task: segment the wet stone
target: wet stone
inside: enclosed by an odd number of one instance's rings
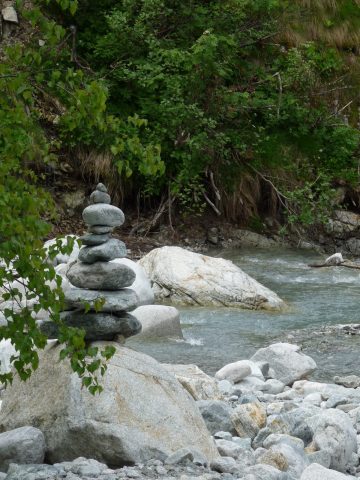
[[[67,272],[67,277],[71,283],[76,287],[90,290],[111,291],[115,291],[131,285],[135,280],[136,275],[132,269],[122,264],[118,263],[98,262],[91,264],[81,262],[77,262],[71,266]]]
[[[127,252],[125,244],[121,241],[116,239],[111,239],[105,243],[97,246],[89,246],[81,248],[79,254],[78,259],[82,262],[90,264],[97,262],[108,262],[116,258],[122,258],[126,257]]]
[[[118,316],[110,313],[92,312],[86,313],[82,311],[68,311],[61,313],[61,318],[66,326],[81,328],[85,330],[85,339],[89,341],[100,340],[112,340],[118,335],[122,335],[125,339],[140,333],[142,325],[133,315],[127,313],[123,313]],[[40,330],[50,338],[58,338],[59,330],[58,325],[50,321],[45,321],[40,326]]]

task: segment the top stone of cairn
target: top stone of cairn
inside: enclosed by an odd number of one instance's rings
[[[101,183],[99,183],[96,187],[95,191],[90,195],[90,202],[93,204],[103,203],[106,204],[110,204],[111,200],[110,196],[107,192],[107,189],[105,185]]]
[[[111,200],[106,188],[101,182],[97,186],[95,191],[91,193],[90,199],[92,204],[84,209],[82,216],[85,223],[90,226],[103,226],[112,227],[121,226],[124,222],[125,218],[122,210],[110,204]]]

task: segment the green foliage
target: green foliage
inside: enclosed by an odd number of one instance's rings
[[[356,175],[358,132],[344,124],[343,118],[330,110],[322,90],[342,90],[347,67],[337,49],[309,42],[294,48],[287,48],[272,41],[289,11],[292,15],[295,6],[283,1],[242,0],[175,2],[171,0],[104,1],[94,7],[83,0],[79,2],[79,13],[75,18],[78,27],[81,52],[100,76],[106,77],[111,99],[111,111],[118,117],[137,114],[149,122],[142,138],[151,143],[160,142],[164,168],[158,171],[157,189],[151,179],[153,191],[165,189],[170,182],[173,194],[185,209],[193,211],[195,198],[199,198],[200,212],[204,201],[203,193],[209,187],[205,172],[213,171],[222,190],[233,192],[247,165],[252,165],[261,171],[285,169],[294,176],[295,184],[310,179],[301,177],[301,170],[311,171],[310,184],[319,176],[326,175],[330,186],[338,178],[354,179]],[[138,189],[144,189],[144,177],[137,177]],[[313,202],[319,197],[314,193]]]
[[[83,330],[65,327],[61,322],[60,312],[64,307],[64,297],[61,287],[61,279],[47,260],[47,255],[52,259],[60,250],[63,254],[72,250],[72,238],[63,247],[60,242],[47,254],[43,246],[43,241],[52,229],[47,221],[55,217],[55,208],[49,195],[39,186],[40,174],[46,164],[56,162],[57,152],[66,149],[88,147],[101,151],[111,151],[120,171],[129,168],[125,162],[131,161],[131,169],[138,168],[143,174],[152,175],[163,169],[159,154],[159,146],[141,143],[138,134],[146,123],[136,116],[120,119],[108,114],[106,108],[108,94],[106,84],[82,72],[74,61],[71,45],[71,35],[64,28],[45,16],[39,8],[21,11],[23,24],[31,33],[26,40],[13,41],[0,52],[0,87],[2,94],[0,98],[0,215],[0,286],[7,325],[0,327],[0,339],[10,339],[17,351],[14,357],[14,366],[21,379],[26,380],[37,367],[39,361],[38,350],[46,346],[46,338],[38,328],[34,315],[41,310],[47,311],[50,319],[60,325],[60,342],[65,345],[60,357],[69,359],[73,370],[83,379],[83,383],[92,393],[101,392],[100,378],[105,372],[106,362],[115,351],[110,347],[100,351],[86,345]],[[71,14],[75,13],[77,2],[70,0],[58,0],[59,6]],[[13,372],[0,375],[0,382],[12,382]],[[96,308],[101,309],[101,300]]]

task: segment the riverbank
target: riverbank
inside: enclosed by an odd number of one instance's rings
[[[190,445],[168,455],[157,454],[154,458],[121,468],[110,468],[103,462],[83,458],[51,465],[16,466],[16,457],[7,474],[0,474],[1,480],[56,480],[60,478],[68,480],[90,480],[151,479],[156,478],[189,480],[195,478],[199,480],[313,480],[320,478],[331,480],[343,480],[360,477],[359,455],[360,425],[360,377],[335,377],[336,383],[320,383],[301,379],[310,376],[316,368],[316,363],[293,345],[281,343],[260,350],[249,360],[238,361],[223,368],[213,378],[194,368],[168,366],[169,372],[173,372],[182,386],[191,396],[201,414],[219,454],[217,458],[209,461]],[[2,452],[0,433],[0,458]]]

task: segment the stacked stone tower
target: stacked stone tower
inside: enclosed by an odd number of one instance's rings
[[[78,260],[70,266],[66,274],[70,284],[64,286],[65,300],[69,310],[62,312],[61,317],[66,325],[85,329],[87,340],[112,340],[120,335],[126,338],[141,332],[141,325],[138,320],[127,312],[136,308],[139,302],[135,291],[127,287],[131,286],[135,279],[135,272],[125,265],[111,261],[116,259],[125,257],[127,253],[125,243],[110,236],[114,228],[120,226],[124,223],[124,214],[120,209],[110,204],[111,199],[104,184],[99,183],[90,197],[91,205],[85,208],[82,215],[88,229],[87,233],[81,237],[83,245],[79,253]],[[43,331],[50,337],[56,337],[58,332],[57,325],[51,322],[45,322],[42,327]]]

